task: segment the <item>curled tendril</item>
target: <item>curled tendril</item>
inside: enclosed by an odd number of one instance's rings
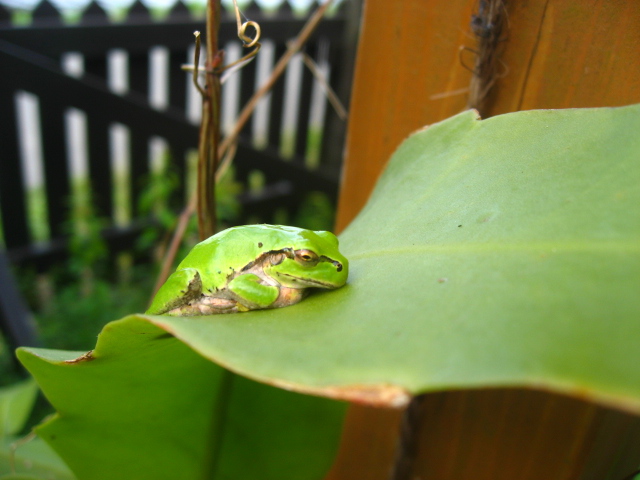
[[[260,26],[257,22],[253,21],[247,21],[238,26],[238,37],[243,41],[246,48],[250,48],[256,45],[259,45],[259,40],[261,35],[261,31]],[[256,33],[255,37],[251,38],[250,36],[246,35],[246,29],[250,26],[255,29]]]
[[[204,98],[206,94],[204,90],[200,85],[198,81],[199,69],[199,62],[201,47],[201,40],[199,31],[194,31],[195,41],[194,63],[192,80],[196,88]]]
[[[237,36],[243,43],[243,48],[251,48],[255,47],[253,50],[240,59],[222,67],[218,70],[221,72],[252,59],[259,51],[261,47],[261,43],[259,42],[261,34],[261,29],[258,23],[250,20],[243,23],[241,20],[241,14],[236,0],[234,0],[234,4],[237,26]],[[255,36],[253,37],[246,34],[248,27],[252,27],[255,31]]]
[[[259,23],[250,20],[243,23],[241,20],[241,14],[236,0],[234,0],[234,5],[237,24],[237,36],[243,43],[243,48],[254,48],[253,50],[240,59],[222,67],[215,68],[214,72],[219,74],[231,68],[248,61],[257,55],[261,47],[260,39],[261,35],[261,29]],[[194,32],[195,42],[194,65],[184,65],[181,69],[193,72],[193,83],[201,94],[205,95],[204,89],[198,84],[199,66],[199,61],[201,46],[200,31]],[[255,31],[254,38],[247,34],[247,28],[252,27]]]

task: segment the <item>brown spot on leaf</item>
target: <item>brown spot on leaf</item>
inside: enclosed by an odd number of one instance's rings
[[[93,357],[93,350],[91,350],[86,353],[74,359],[68,360],[67,359],[64,363],[70,364],[74,364],[84,362],[90,361],[95,359],[95,357]]]
[[[413,396],[404,388],[397,386],[384,384],[372,385],[353,385],[318,387],[314,387],[277,380],[268,383],[277,387],[302,393],[316,395],[339,400],[347,401],[359,404],[377,407],[382,407],[401,408],[406,406]]]

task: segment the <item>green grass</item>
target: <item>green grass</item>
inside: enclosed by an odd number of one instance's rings
[[[321,126],[310,126],[307,135],[307,142],[305,154],[305,165],[311,169],[317,168],[320,161],[321,149],[323,137],[323,131]],[[280,155],[285,159],[290,159],[295,156],[296,142],[296,130],[288,130],[281,133]]]
[[[0,387],[12,384],[20,380],[21,378],[15,367],[15,362],[13,358],[14,352],[9,347],[5,339],[0,332]]]
[[[113,174],[114,182],[113,202],[114,212],[114,221],[116,225],[123,226],[130,223],[132,214],[131,209],[131,190],[130,186],[131,182],[130,176],[128,171],[120,171]]]
[[[46,241],[51,237],[47,220],[48,216],[48,212],[46,196],[46,191],[43,185],[29,189],[27,195],[27,208],[28,224],[33,241],[38,242]]]
[[[48,348],[75,350],[88,350],[94,347],[98,333],[106,323],[132,313],[142,312],[146,309],[155,276],[152,266],[133,269],[130,280],[125,282],[113,283],[100,279],[93,279],[91,291],[86,291],[82,282],[76,282],[57,289],[50,304],[35,314],[39,334],[44,345]]]
[[[289,130],[282,132],[281,138],[280,151],[280,155],[285,159],[289,159],[293,157],[295,153],[296,141],[296,134],[295,130]]]
[[[319,127],[313,127],[308,130],[306,156],[305,163],[310,169],[314,169],[318,167],[320,162],[320,158],[323,136],[323,130]]]

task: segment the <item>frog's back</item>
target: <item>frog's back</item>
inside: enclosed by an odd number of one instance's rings
[[[197,244],[180,264],[177,269],[190,268],[197,268],[202,276],[203,283],[216,286],[225,284],[228,276],[240,270],[263,253],[283,249],[305,240],[308,231],[294,227],[289,227],[262,224],[258,225],[248,225],[229,228]]]

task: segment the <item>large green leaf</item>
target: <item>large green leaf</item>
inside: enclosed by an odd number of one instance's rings
[[[23,442],[23,439],[13,438],[0,439],[0,480],[30,478],[44,480],[74,480],[75,478],[64,463],[46,443],[38,438]]]
[[[37,395],[38,389],[36,382],[31,378],[0,389],[0,480],[26,478],[37,478],[52,480],[72,480],[73,475],[47,444],[38,439],[21,438],[16,435],[24,429]]]
[[[12,385],[7,386],[0,388],[0,438],[15,435],[24,427],[35,401],[38,390],[37,384],[31,379],[27,379]]]
[[[320,479],[329,467],[336,448],[345,404],[284,391],[233,375],[198,354],[182,343],[147,321],[132,316],[106,325],[100,336],[96,349],[88,354],[39,349],[23,349],[18,352],[19,358],[32,373],[59,414],[38,428],[37,433],[58,452],[80,479],[214,479]]]
[[[297,305],[285,309],[224,316],[192,318],[149,317],[149,321],[172,333],[204,356],[254,379],[335,397],[390,404],[406,401],[405,392],[416,393],[439,389],[496,386],[524,386],[546,388],[640,411],[640,133],[640,105],[635,107],[518,112],[481,121],[468,111],[413,135],[397,150],[364,211],[341,236],[341,249],[351,260],[351,279],[344,289],[314,295]]]

